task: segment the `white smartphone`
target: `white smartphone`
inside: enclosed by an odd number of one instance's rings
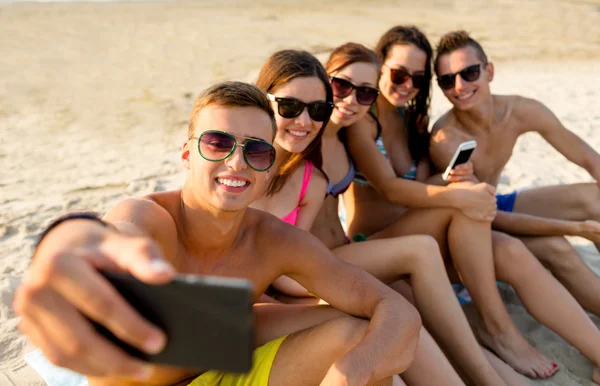
[[[476,140],[471,140],[462,143],[459,145],[454,154],[452,159],[449,164],[442,176],[445,181],[448,177],[452,169],[461,164],[467,163],[470,157],[477,145]]]

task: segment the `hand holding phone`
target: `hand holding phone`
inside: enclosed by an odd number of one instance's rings
[[[466,164],[469,160],[471,156],[477,145],[476,140],[472,140],[461,143],[456,150],[448,166],[442,176],[443,179],[447,181],[450,174],[453,169],[460,165]]]
[[[163,350],[155,354],[147,354],[123,342],[102,326],[95,323],[97,330],[104,336],[133,356],[154,363],[173,365],[184,368],[203,370],[213,369],[231,372],[247,372],[251,366],[254,341],[252,303],[253,295],[252,284],[247,280],[223,277],[188,275],[178,275],[171,282],[161,285],[150,285],[140,281],[128,274],[102,273],[127,301],[145,318],[163,330],[167,336],[167,344]]]

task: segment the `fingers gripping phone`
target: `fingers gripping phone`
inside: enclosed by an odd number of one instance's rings
[[[163,285],[152,285],[144,283],[127,274],[103,272],[103,274],[129,303],[145,318],[163,330],[167,336],[167,345],[162,352],[152,355],[142,352],[120,340],[104,327],[94,323],[97,330],[103,335],[133,356],[152,362],[199,370],[217,370],[242,373],[250,370],[254,343],[252,306],[253,292],[251,282],[241,279],[209,276],[179,275],[170,283]]]
[[[454,154],[448,166],[442,176],[444,180],[447,180],[451,171],[457,166],[464,163],[468,162],[471,156],[477,145],[476,140],[470,140],[460,144]]]

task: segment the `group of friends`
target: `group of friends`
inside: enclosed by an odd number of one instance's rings
[[[528,379],[549,377],[560,369],[555,362],[535,349],[515,326],[498,292],[497,281],[512,285],[528,312],[582,353],[593,364],[592,380],[600,385],[600,332],[585,311],[600,316],[600,281],[563,236],[576,234],[600,245],[600,194],[598,183],[551,186],[496,196],[495,187],[521,133],[537,132],[570,161],[586,169],[595,181],[600,181],[600,155],[568,129],[541,102],[520,96],[492,95],[490,88],[495,69],[481,45],[462,30],[442,35],[435,51],[422,31],[412,26],[396,26],[383,34],[374,50],[352,42],[335,48],[324,66],[307,51],[281,50],[269,56],[254,84],[224,81],[205,90],[195,101],[180,159],[188,172],[183,188],[124,200],[100,219],[72,216],[55,224],[42,238],[13,301],[22,332],[55,364],[87,375],[90,385],[137,384],[164,385],[527,385]],[[256,320],[256,345],[253,369],[245,375],[157,366],[135,359],[101,337],[87,319],[100,323],[124,341],[150,354],[165,346],[166,335],[141,317],[97,271],[104,269],[126,271],[148,283],[166,283],[179,273],[241,277],[253,282]],[[453,106],[430,127],[428,112],[434,79]],[[481,320],[472,330],[451,285],[461,282],[468,290]],[[470,161],[453,169],[447,180],[440,177],[460,143],[470,140],[478,142]],[[337,215],[341,196],[346,212],[346,230]]]

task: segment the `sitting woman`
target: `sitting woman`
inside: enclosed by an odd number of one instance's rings
[[[305,52],[287,50],[274,53],[264,66],[256,84],[268,93],[274,107],[278,129],[274,144],[277,151],[276,170],[269,191],[255,206],[264,209],[305,230],[311,228],[327,191],[332,194],[332,184],[327,184],[322,172],[321,146],[315,146],[323,137],[333,138],[337,143],[322,143],[323,150],[328,148],[339,156],[335,159],[323,153],[323,158],[333,165],[349,169],[351,164],[344,147],[336,135],[344,125],[350,124],[363,117],[378,95],[377,87],[379,60],[373,52],[360,45],[349,43],[335,50],[329,62],[337,64],[335,70],[327,74],[315,57]],[[495,358],[507,382],[502,380],[487,360],[470,329],[449,282],[437,244],[430,236],[401,237],[346,245],[342,236],[340,249],[334,246],[333,251],[341,259],[364,269],[398,290],[403,287],[402,278],[409,278],[414,290],[416,304],[428,326],[458,365],[468,379],[478,385],[526,384],[523,379]],[[463,383],[427,334],[422,333],[421,338],[428,348],[402,376],[407,383],[412,385],[451,384]],[[279,293],[277,298],[286,302],[316,302],[301,285],[286,277],[282,277],[273,284]],[[329,121],[333,105],[329,105],[326,119],[317,114],[324,103],[332,100],[336,103]],[[334,94],[328,81],[330,75]],[[339,220],[335,213],[335,219],[339,227]],[[327,169],[328,174],[337,170]]]
[[[370,240],[419,233],[429,234],[438,240],[450,271],[456,272],[469,291],[483,322],[478,332],[481,341],[519,372],[534,378],[549,376],[557,370],[557,365],[533,348],[514,325],[503,303],[496,286],[497,279],[513,286],[525,306],[536,319],[559,334],[596,364],[600,363],[600,333],[572,296],[539,262],[520,241],[507,235],[491,231],[490,222],[495,216],[494,189],[484,184],[454,183],[447,186],[430,185],[428,110],[431,81],[431,47],[424,35],[415,27],[394,27],[382,36],[375,50],[382,61],[379,87],[381,94],[369,114],[348,129],[348,147],[358,170],[354,183],[345,196],[350,234],[361,232]],[[472,173],[472,164],[453,172],[457,175]],[[323,169],[328,172],[327,161]]]

